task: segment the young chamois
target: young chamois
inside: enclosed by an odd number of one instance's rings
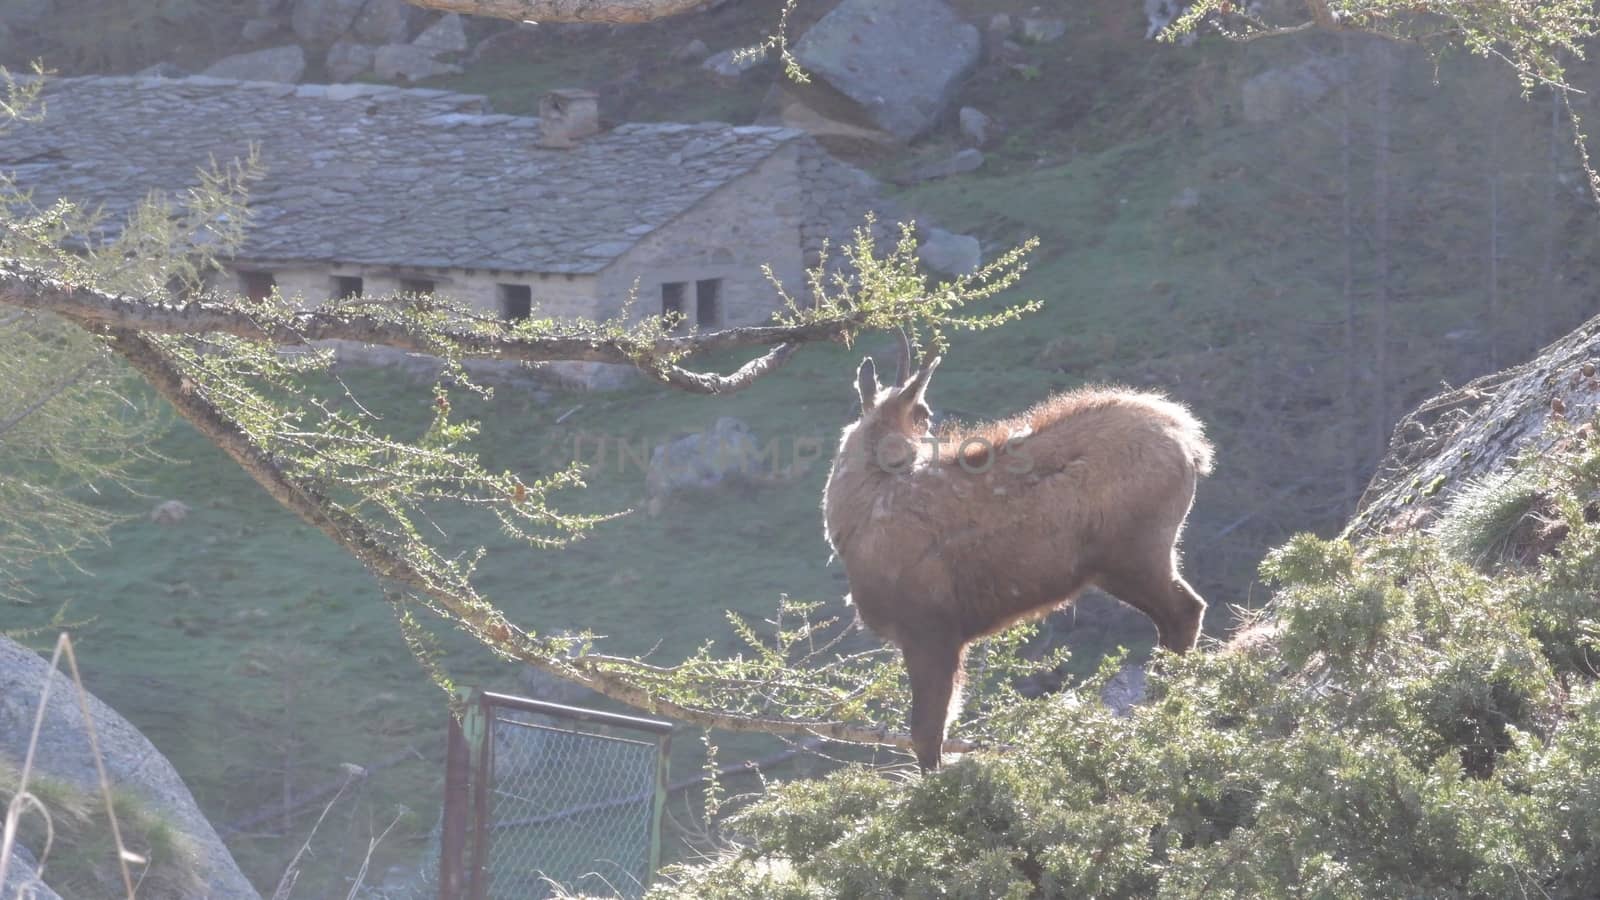
[[[1111,388],[1085,388],[1055,395],[1013,419],[933,433],[924,396],[939,359],[910,374],[909,347],[903,344],[899,378],[893,387],[880,387],[870,357],[858,370],[861,419],[845,429],[822,501],[828,541],[844,563],[854,604],[864,624],[902,650],[912,689],[910,728],[917,760],[924,771],[938,768],[946,729],[957,710],[967,644],[1026,618],[1044,615],[1094,584],[1153,620],[1163,647],[1181,653],[1195,646],[1206,604],[1179,574],[1175,548],[1200,476],[1209,473],[1213,454],[1199,423],[1183,406],[1154,394]]]

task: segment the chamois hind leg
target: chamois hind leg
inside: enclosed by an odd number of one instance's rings
[[[1160,646],[1181,653],[1191,650],[1197,641],[1206,604],[1178,573],[1174,566],[1162,565],[1141,569],[1130,569],[1108,574],[1095,580],[1099,585],[1118,599],[1146,614],[1156,625]]]
[[[923,634],[908,642],[903,651],[912,691],[910,726],[914,751],[921,769],[924,773],[939,769],[943,742],[949,719],[953,717],[952,701],[956,698],[962,676],[963,642],[954,636]]]

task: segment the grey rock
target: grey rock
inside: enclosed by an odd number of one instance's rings
[[[351,41],[339,41],[329,48],[325,58],[325,68],[330,79],[340,82],[345,82],[372,69],[375,59],[376,49],[371,46]]]
[[[291,4],[288,0],[255,0],[254,9],[255,17],[271,17],[287,12]]]
[[[245,22],[241,29],[241,38],[245,41],[253,43],[275,34],[283,28],[284,24],[283,20],[275,17],[251,18]]]
[[[977,239],[968,235],[961,235],[937,228],[924,228],[917,249],[919,259],[931,270],[942,275],[955,276],[975,272],[981,265],[981,247]]]
[[[1320,99],[1349,78],[1349,70],[1336,59],[1316,58],[1294,65],[1268,70],[1246,80],[1241,89],[1241,112],[1247,121],[1257,124],[1275,122],[1303,111],[1306,106]]]
[[[646,488],[652,510],[659,510],[659,501],[675,492],[713,489],[743,479],[751,479],[760,474],[763,458],[755,437],[743,421],[729,416],[718,419],[710,430],[691,434],[653,448],[646,476]]]
[[[795,47],[795,56],[803,68],[853,101],[874,124],[905,142],[926,132],[942,115],[961,82],[978,63],[982,45],[977,28],[964,22],[943,0],[844,0],[804,34]]]
[[[711,55],[702,61],[702,67],[720,77],[728,79],[736,79],[762,65],[767,61],[765,54],[755,54],[741,57],[741,48],[731,48]]]
[[[11,28],[4,20],[0,20],[0,60],[9,57],[13,51],[15,46],[16,40]]]
[[[917,182],[937,179],[973,171],[981,167],[984,161],[982,152],[974,148],[965,148],[949,157],[921,165],[914,169],[910,177],[910,181]]]
[[[670,58],[676,62],[695,62],[705,59],[709,54],[709,49],[703,40],[695,38],[680,47],[671,54]]]
[[[212,897],[258,898],[171,764],[135,727],[93,695],[85,698],[93,721],[106,772],[114,788],[128,791],[141,797],[193,845],[199,856],[197,864]],[[85,788],[98,789],[95,761],[85,734],[74,684],[60,673],[50,674],[47,661],[32,651],[0,635],[0,754],[19,761],[25,756],[46,677],[51,677],[51,691],[38,741],[35,764],[43,773]]]
[[[304,72],[306,64],[305,54],[300,46],[293,44],[225,57],[202,71],[202,76],[245,81],[270,81],[292,83],[297,81]]]
[[[424,48],[406,44],[393,44],[376,48],[372,67],[379,78],[390,81],[401,80],[411,82],[439,75],[460,73],[460,66],[439,62],[434,57],[434,53]]]
[[[368,0],[352,24],[354,38],[372,44],[405,43],[411,35],[412,26],[417,14],[416,8],[401,0]]]
[[[448,13],[422,31],[412,43],[415,46],[426,50],[436,55],[464,52],[468,47],[468,43],[461,17],[454,13]]]
[[[60,896],[43,882],[38,875],[38,864],[35,856],[28,848],[18,842],[13,844],[11,859],[4,880],[0,884],[0,898],[23,900],[61,900]]]
[[[290,22],[295,34],[303,41],[320,46],[330,45],[346,35],[365,5],[366,0],[295,0]]]
[[[1198,190],[1191,185],[1182,189],[1170,202],[1169,208],[1174,211],[1187,211],[1195,209],[1200,205],[1201,196]]]
[[[1124,665],[1107,683],[1101,692],[1101,699],[1117,716],[1124,717],[1130,715],[1134,707],[1143,702],[1147,695],[1147,674],[1144,668],[1138,664],[1130,663]]]
[[[1065,21],[1059,18],[1049,17],[1023,17],[1018,21],[1017,36],[1024,41],[1037,44],[1057,41],[1065,35],[1067,28]]]
[[[968,106],[960,109],[958,115],[960,130],[963,136],[975,146],[982,146],[988,142],[992,121],[990,117],[973,107]]]
[[[155,506],[149,515],[150,521],[157,524],[166,525],[178,524],[184,521],[192,511],[191,507],[179,500],[167,500]]]

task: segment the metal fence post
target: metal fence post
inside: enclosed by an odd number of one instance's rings
[[[650,823],[650,844],[648,868],[646,875],[646,885],[659,869],[662,849],[662,823],[668,799],[668,766],[670,757],[671,731],[664,731],[659,736],[654,808]]]
[[[474,702],[468,708],[466,729],[471,752],[474,777],[472,787],[472,850],[468,881],[470,900],[483,900],[487,897],[489,876],[488,869],[489,849],[492,838],[490,826],[490,786],[493,776],[493,713],[482,691],[474,691]]]
[[[452,710],[447,715],[447,740],[443,819],[441,823],[439,877],[439,900],[463,900],[464,875],[462,858],[466,834],[469,794],[470,772],[469,748],[460,722]]]

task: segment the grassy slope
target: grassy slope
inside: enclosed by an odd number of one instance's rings
[[[1202,488],[1187,550],[1192,573],[1214,602],[1244,602],[1258,550],[1291,529],[1337,521],[1339,506],[1295,483],[1329,480],[1339,438],[1324,413],[1334,388],[1341,271],[1326,132],[1238,126],[1223,108],[1240,74],[1266,62],[1232,47],[1204,46],[1189,54],[1129,42],[1139,25],[1104,6],[1070,9],[1074,37],[1058,48],[1031,48],[1038,81],[999,68],[982,70],[964,96],[1011,126],[980,173],[907,191],[907,203],[994,245],[1038,233],[1045,246],[1020,296],[1044,298],[1046,310],[1017,327],[959,339],[933,390],[938,407],[972,415],[1005,414],[1088,378],[1160,384],[1194,405],[1213,424],[1224,462]],[[144,498],[107,497],[107,502],[138,516],[160,498],[179,497],[196,511],[176,528],[130,522],[111,546],[81,557],[88,572],[38,573],[36,608],[7,611],[6,625],[36,623],[67,599],[75,616],[94,616],[81,645],[92,688],[141,727],[171,757],[217,823],[229,822],[280,796],[285,765],[297,790],[335,777],[338,762],[373,763],[412,746],[436,759],[442,698],[410,660],[370,579],[316,534],[285,515],[218,453],[180,424],[163,447],[179,464],[150,470]],[[682,500],[661,517],[625,516],[561,552],[501,551],[482,568],[483,591],[532,629],[587,628],[607,636],[609,650],[679,658],[704,640],[730,640],[722,609],[768,614],[780,592],[839,603],[841,571],[827,567],[817,508],[822,466],[789,485]],[[492,465],[538,473],[561,461],[578,433],[653,444],[732,414],[765,439],[819,439],[826,452],[851,411],[849,377],[858,352],[818,346],[749,392],[721,400],[680,396],[649,387],[541,402],[507,389],[486,410],[483,449]],[[1394,311],[1408,369],[1402,396],[1482,364],[1436,336],[1476,321],[1477,197],[1413,173],[1400,194],[1404,301]],[[608,69],[593,56],[607,35],[544,50],[537,65],[496,64],[449,82],[456,89],[504,89],[509,110],[548,83],[590,83]],[[640,63],[664,88],[622,105],[627,117],[748,116],[758,98],[753,87],[705,89],[695,70]],[[399,801],[421,810],[419,829],[431,824],[440,771],[432,759],[391,767],[373,780],[359,818]],[[755,28],[753,16],[728,25],[615,36],[618,59],[655,59],[697,33],[716,49]],[[614,511],[639,504],[644,474],[618,465],[614,451],[571,508]],[[352,387],[404,429],[424,419],[420,395],[387,374],[350,373]],[[262,884],[274,879],[305,825],[300,821],[284,841],[275,822],[232,842],[249,872]],[[1124,614],[1076,619],[1087,664],[1104,645],[1148,643],[1148,624]],[[462,641],[448,640],[450,669],[461,682],[512,687],[512,672]],[[365,823],[353,814],[319,861],[330,877],[355,869],[349,837],[364,839]],[[1405,158],[1414,173],[1457,164],[1472,178],[1472,151],[1425,144]],[[1441,102],[1409,108],[1409,136],[1443,133],[1460,112]],[[450,538],[465,546],[497,538],[484,527],[458,527]],[[1518,260],[1537,257],[1536,235],[1507,238]],[[1197,210],[1173,210],[1171,200],[1186,186],[1202,193]],[[394,860],[417,848],[416,829],[390,845]],[[1536,203],[1539,191],[1526,186],[1515,202]],[[750,745],[727,742],[725,760]]]

